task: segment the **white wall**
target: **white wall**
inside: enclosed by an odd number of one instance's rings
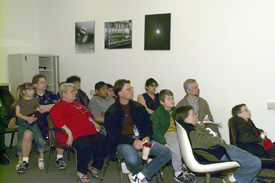
[[[39,53],[39,4],[38,0],[26,0],[22,1],[18,0],[0,0],[0,83],[8,83],[8,54],[21,53]]]
[[[252,112],[252,119],[256,122],[257,126],[264,129],[271,138],[275,140],[273,132],[275,120],[275,111],[267,109],[267,101],[275,99],[273,92],[275,88],[274,63],[275,16],[274,12],[275,2],[264,0],[260,1],[254,0],[232,1],[218,0],[150,0],[140,0],[136,1],[122,0],[113,1],[109,0],[98,1],[94,0],[48,0],[39,2],[39,44],[40,52],[60,55],[60,75],[62,80],[73,74],[79,75],[82,79],[82,88],[87,94],[97,81],[102,80],[113,84],[117,78],[123,78],[130,79],[135,89],[135,97],[144,91],[144,82],[149,77],[155,78],[160,84],[159,89],[170,88],[174,93],[177,102],[185,95],[181,84],[188,78],[196,78],[201,90],[201,96],[207,99],[216,122],[221,122],[223,126],[221,130],[223,136],[228,142],[228,134],[227,121],[230,116],[231,108],[236,104],[244,102]],[[158,14],[160,13],[171,13],[172,20],[171,25],[171,51],[144,51],[144,16],[148,14]],[[124,20],[133,20],[133,49],[104,50],[104,22]],[[95,54],[76,54],[74,48],[74,22],[95,20]]]

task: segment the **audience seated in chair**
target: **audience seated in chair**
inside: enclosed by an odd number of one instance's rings
[[[16,122],[14,107],[12,107],[13,101],[14,103],[14,99],[13,97],[9,91],[5,89],[0,89],[0,164],[6,164],[4,165],[10,164],[10,160],[5,150],[5,128],[8,127],[11,129],[17,129]]]
[[[44,144],[44,140],[40,130],[37,123],[38,118],[41,113],[40,105],[37,99],[34,98],[34,88],[32,83],[26,82],[19,86],[17,90],[16,99],[14,103],[16,115],[18,118],[18,138],[17,153],[19,157],[19,161],[16,167],[18,173],[24,173],[28,170],[29,164],[29,157],[32,146],[32,139],[34,139],[38,147],[39,154],[38,165],[39,169],[44,169],[44,153],[45,149]]]
[[[54,124],[58,128],[63,128],[67,134],[56,132],[56,140],[62,145],[66,145],[75,147],[77,154],[77,165],[78,175],[81,182],[91,182],[86,174],[89,172],[96,178],[100,178],[99,171],[103,165],[106,153],[106,143],[105,136],[99,133],[100,127],[93,119],[93,115],[79,102],[75,101],[76,97],[76,90],[73,84],[69,83],[65,83],[60,86],[59,92],[61,96],[61,100],[51,108],[50,112],[50,116]],[[90,160],[91,156],[93,156],[93,162],[90,168],[88,168],[88,164]]]
[[[178,139],[175,122],[176,112],[175,103],[173,93],[169,90],[165,89],[161,90],[159,96],[161,105],[154,111],[150,118],[153,123],[153,139],[163,145],[164,145],[170,149],[172,153],[172,164],[174,171],[174,179],[178,182],[190,183],[195,182],[195,177],[192,173],[188,172],[188,169],[184,169],[185,167],[183,163],[180,149]]]
[[[256,176],[261,168],[261,163],[260,159],[246,151],[243,150],[235,146],[231,145],[227,145],[225,141],[218,136],[217,132],[209,133],[209,131],[197,124],[196,120],[196,116],[192,106],[184,106],[177,109],[176,114],[176,121],[185,128],[190,139],[193,151],[199,156],[210,162],[215,161],[221,161],[228,160],[222,148],[225,148],[227,153],[231,158],[231,159],[236,161],[240,164],[240,168],[238,168],[232,175],[224,177],[223,182],[227,183],[228,182],[246,182],[244,183],[252,182],[256,182]]]
[[[151,140],[152,127],[152,123],[150,120],[149,115],[144,106],[132,100],[134,91],[131,85],[129,80],[120,79],[115,82],[114,89],[115,94],[119,97],[114,104],[109,107],[105,114],[105,124],[107,131],[107,135],[109,139],[109,145],[111,152],[109,153],[113,154],[117,151],[121,155],[130,171],[133,173],[132,180],[134,182],[147,182],[146,178],[150,179],[169,161],[171,157],[171,153],[169,149],[155,141]],[[143,147],[144,142],[150,142],[155,145],[153,145],[150,152],[154,156],[154,160],[142,167],[141,164],[141,159],[138,154],[138,153]]]
[[[146,93],[144,93],[138,96],[137,101],[139,103],[140,103],[145,106],[146,109],[149,114],[151,114],[160,106],[159,95],[160,94],[156,93],[156,89],[158,86],[158,85],[157,81],[152,78],[150,78],[146,81],[145,86]]]
[[[49,116],[49,112],[52,107],[58,102],[58,96],[47,90],[47,85],[48,87],[47,81],[45,76],[40,74],[36,74],[38,75],[33,76],[32,81],[33,84],[35,89],[35,92],[34,97],[39,100],[38,101],[40,105],[40,109],[44,111],[43,115],[42,113],[42,118],[38,123],[40,129],[44,139],[48,141],[47,126],[48,128],[47,117]],[[64,150],[59,148],[56,148],[57,154],[56,163],[57,167],[61,170],[66,168],[66,164],[63,159],[63,156]]]
[[[101,124],[105,123],[104,122],[104,117],[105,113],[110,106],[115,102],[115,99],[113,97],[109,96],[108,95],[108,88],[106,83],[102,81],[101,81],[95,84],[95,91],[96,93],[91,100],[90,100],[88,109],[93,115],[95,119],[95,121]]]
[[[193,106],[196,117],[197,122],[200,123],[203,127],[212,129],[214,132],[218,132],[219,134],[219,130],[218,127],[220,126],[215,123],[210,123],[215,121],[212,115],[208,104],[206,100],[199,96],[200,92],[200,90],[197,81],[194,79],[187,79],[183,84],[184,89],[186,93],[186,94],[183,99],[178,102],[176,106],[176,108],[178,108],[182,106],[186,106],[188,105]]]
[[[88,109],[89,99],[85,92],[81,90],[81,78],[77,76],[72,76],[68,78],[67,77],[66,83],[70,83],[74,84],[76,91],[76,101],[80,102],[83,105]]]
[[[233,107],[232,110],[233,119],[235,123],[236,127],[237,137],[236,141],[238,146],[243,149],[246,150],[256,156],[261,157],[266,157],[266,153],[267,153],[269,157],[275,160],[275,147],[271,140],[267,138],[266,133],[261,129],[257,128],[251,119],[251,113],[250,111],[245,104],[240,104]],[[263,146],[264,148],[261,147]]]

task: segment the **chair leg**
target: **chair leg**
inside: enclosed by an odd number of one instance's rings
[[[9,148],[12,148],[14,138],[15,132],[12,132],[11,137],[10,145]]]
[[[48,170],[50,165],[51,155],[53,152],[52,148],[50,148],[49,152],[49,156],[48,161],[46,168],[46,173],[48,173]],[[51,147],[51,143],[50,146]]]
[[[78,180],[78,176],[77,171],[78,173],[77,169],[77,165],[78,163],[77,160],[78,160],[77,157],[77,151],[75,149],[75,165],[76,179],[76,183]],[[69,153],[69,152],[68,151],[68,153]]]
[[[210,183],[211,175],[211,173],[206,173],[205,182],[206,183]]]
[[[111,156],[107,155],[104,162],[102,174],[101,178],[100,183],[102,183],[107,169],[109,164],[110,157]]]

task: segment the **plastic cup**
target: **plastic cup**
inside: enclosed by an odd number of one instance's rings
[[[148,143],[144,143],[143,145],[143,149],[142,158],[143,160],[147,160],[150,153],[150,151],[152,144]]]

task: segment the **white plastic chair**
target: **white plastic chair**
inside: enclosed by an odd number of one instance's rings
[[[180,125],[176,122],[178,138],[182,156],[184,161],[186,165],[192,172],[201,173],[206,173],[205,183],[210,183],[211,175],[212,172],[216,172],[219,171],[232,169],[240,167],[239,163],[235,161],[222,162],[209,164],[200,164],[195,158],[193,154],[193,152],[188,136],[185,129]]]

